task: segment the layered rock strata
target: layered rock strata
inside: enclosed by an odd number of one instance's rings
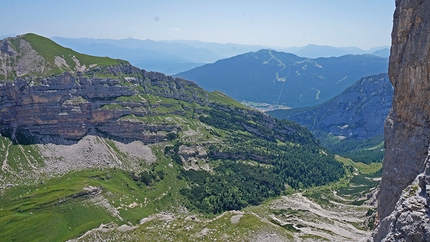
[[[168,110],[170,104],[159,102],[152,102],[143,98],[138,99],[136,88],[146,89],[145,93],[195,102],[202,104],[206,103],[204,92],[193,83],[178,78],[174,79],[158,73],[149,73],[130,66],[123,66],[111,67],[110,73],[119,73],[133,75],[139,74],[143,77],[125,77],[123,81],[119,81],[118,78],[91,78],[84,76],[77,76],[66,72],[60,75],[40,78],[36,77],[30,77],[16,78],[13,82],[8,81],[0,82],[0,132],[5,135],[20,143],[30,142],[34,143],[42,142],[65,143],[76,142],[88,134],[104,135],[124,141],[140,140],[145,143],[152,143],[166,140],[166,132],[177,132],[180,127],[170,124],[153,124],[140,121],[138,117],[143,117],[154,115],[154,110],[161,106]],[[162,115],[173,114],[182,115],[183,110],[170,110]],[[190,89],[186,93],[182,89]],[[126,117],[137,117],[136,119]],[[34,140],[29,140],[30,136]]]

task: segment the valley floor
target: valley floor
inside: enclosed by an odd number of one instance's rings
[[[260,206],[247,208],[242,211],[229,211],[211,219],[185,213],[175,213],[161,212],[142,219],[139,224],[131,225],[103,224],[79,237],[70,241],[142,241],[364,241],[372,232],[364,227],[367,220],[366,213],[374,207],[368,206],[360,206],[343,204],[333,201],[330,206],[322,206],[299,193],[290,195],[279,198]]]

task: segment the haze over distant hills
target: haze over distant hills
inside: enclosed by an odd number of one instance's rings
[[[85,53],[90,55],[103,56],[128,60],[132,64],[150,71],[157,71],[169,74],[173,74],[181,70],[186,70],[208,63],[213,62],[223,57],[214,53],[207,49],[194,47],[186,44],[178,43],[172,43],[160,42],[149,40],[125,39],[120,40],[104,39],[92,39],[88,38],[72,39],[57,37],[53,37],[52,39],[63,46],[71,48],[79,52]]]
[[[370,54],[378,56],[387,58],[389,55],[389,47],[379,47],[370,49],[366,51],[361,49],[357,47],[338,47],[328,46],[314,45],[310,44],[300,48],[296,50],[286,49],[280,49],[285,52],[290,52],[302,57],[314,58],[323,57],[338,57],[349,54],[357,55],[364,54]]]
[[[297,54],[297,55],[311,58],[320,57],[336,57],[348,54],[371,54],[376,50],[384,49],[383,47],[372,49],[367,51],[354,47],[348,47],[342,48],[327,46],[308,45],[303,47],[291,47],[287,48],[253,45],[246,45],[230,43],[225,44],[187,40],[157,41],[149,40],[127,39],[116,40],[111,39],[71,38],[53,37],[51,39],[64,46],[86,54],[111,57],[128,60],[132,64],[149,71],[156,71],[168,74],[174,74],[188,70],[208,63],[212,63],[220,59],[227,58],[249,52],[254,52],[263,49],[274,49],[280,51]],[[382,57],[388,57],[388,53],[382,52]]]
[[[341,57],[321,58],[312,59],[301,57],[291,54],[269,50],[262,50],[257,52],[248,53],[225,59],[177,74],[179,76],[195,82],[207,90],[218,90],[240,101],[248,101],[273,104],[283,104],[293,108],[311,106],[323,103],[337,95],[350,86],[361,77],[387,72],[388,59],[370,55],[346,55]]]

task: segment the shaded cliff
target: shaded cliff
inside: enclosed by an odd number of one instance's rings
[[[394,16],[391,53],[389,67],[389,76],[395,89],[392,109],[385,123],[385,143],[386,151],[383,166],[383,171],[380,189],[380,200],[378,208],[380,219],[389,219],[393,216],[402,220],[390,223],[385,220],[381,221],[379,229],[374,238],[378,241],[386,237],[388,241],[428,241],[428,220],[424,219],[429,216],[428,209],[429,202],[428,195],[430,183],[429,179],[420,179],[424,182],[420,185],[419,193],[410,195],[416,200],[422,201],[424,210],[421,216],[407,216],[406,212],[411,211],[413,215],[417,215],[415,208],[401,210],[406,207],[402,201],[398,202],[403,190],[416,179],[418,175],[423,173],[427,162],[430,134],[430,109],[428,92],[430,88],[430,11],[430,1],[404,1],[397,0]],[[405,225],[414,223],[421,220],[415,229],[405,229]],[[415,237],[416,229],[420,230],[421,237]],[[396,216],[399,211],[404,211]]]

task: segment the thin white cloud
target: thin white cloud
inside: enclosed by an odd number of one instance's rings
[[[173,31],[177,32],[181,30],[178,28],[171,28],[168,30]]]

